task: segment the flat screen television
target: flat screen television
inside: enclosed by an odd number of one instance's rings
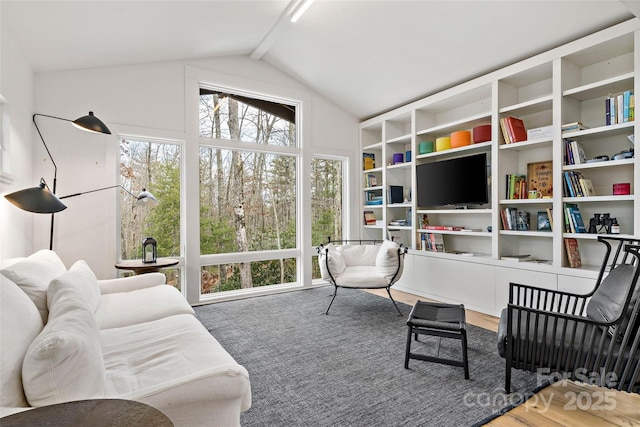
[[[487,156],[485,152],[480,154],[418,165],[416,169],[417,179],[417,207],[446,206],[453,205],[458,207],[488,203]]]

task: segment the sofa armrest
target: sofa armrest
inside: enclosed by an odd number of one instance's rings
[[[121,278],[98,280],[98,283],[102,294],[125,292],[166,284],[166,276],[162,273],[149,273]]]

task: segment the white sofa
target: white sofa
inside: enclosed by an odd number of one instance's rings
[[[5,261],[0,272],[0,362],[0,415],[4,416],[34,407],[74,400],[105,398],[129,399],[146,403],[164,412],[176,426],[236,426],[240,424],[240,413],[251,407],[251,393],[248,372],[234,360],[194,316],[194,311],[176,288],[165,284],[165,277],[161,272],[110,280],[98,280],[84,261],[77,261],[68,270],[54,251],[42,250],[26,258]]]

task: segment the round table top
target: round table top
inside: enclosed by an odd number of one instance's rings
[[[65,427],[87,426],[104,427],[122,427],[137,426],[172,427],[173,423],[166,415],[159,410],[143,403],[135,401],[119,399],[94,399],[74,401],[39,407],[0,418],[0,426],[7,427],[31,425]]]
[[[145,263],[140,260],[123,260],[116,263],[115,266],[117,269],[128,270],[132,270],[137,272],[144,271],[158,271],[163,268],[174,266],[178,264],[179,260],[175,258],[157,258],[156,262],[152,263]]]

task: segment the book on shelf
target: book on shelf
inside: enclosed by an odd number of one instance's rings
[[[527,130],[527,140],[540,139],[551,139],[553,136],[553,126],[551,125],[530,129]]]
[[[583,191],[585,197],[589,197],[596,196],[596,194],[595,189],[591,180],[589,179],[583,178],[579,178],[580,185]]]
[[[550,223],[549,213],[546,211],[538,211],[537,214],[537,230],[540,231],[552,231],[551,222]]]
[[[427,236],[428,240],[427,247],[429,251],[436,252],[445,252],[445,248],[443,235],[439,234],[432,233],[428,233]]]
[[[512,261],[519,262],[528,261],[531,257],[531,255],[529,254],[507,254],[509,255],[504,255],[499,258],[502,260]]]
[[[574,206],[569,206],[565,207],[566,213],[568,217],[569,221],[569,232],[576,233],[587,233],[588,231],[585,226],[583,218],[577,205],[572,205]]]
[[[460,231],[464,228],[463,227],[455,226],[433,225],[428,225],[423,227],[424,229],[431,230],[456,231]]]
[[[634,94],[632,90],[627,90],[617,94],[609,94],[605,101],[605,125],[612,125],[634,121],[635,116],[634,107],[635,100],[634,99]]]
[[[565,149],[564,156],[566,165],[583,164],[587,162],[587,157],[584,148],[583,144],[575,140],[568,139],[564,139]]]
[[[564,216],[563,214],[565,227],[564,230],[566,232],[572,232],[571,227],[569,208],[578,208],[578,205],[574,203],[565,203],[563,204]]]
[[[521,231],[529,231],[530,229],[530,213],[525,211],[517,211],[516,216],[516,230]]]
[[[547,208],[546,211],[547,211],[547,215],[549,220],[550,230],[553,230],[553,209],[551,208]]]
[[[376,175],[372,174],[367,174],[366,179],[366,187],[376,187],[378,184]]]
[[[365,225],[376,225],[376,217],[374,212],[372,211],[364,211],[364,219]]]
[[[522,199],[527,198],[527,175],[511,174],[506,174],[506,190],[507,188],[506,197],[508,199]]]
[[[528,136],[526,128],[523,121],[521,119],[511,116],[506,116],[500,120],[501,127],[503,132],[503,137],[506,134],[507,137],[505,139],[506,143],[513,143],[517,142],[526,141]]]
[[[516,230],[516,223],[517,223],[516,219],[517,209],[510,207],[508,207],[501,210],[501,218],[504,230]]]
[[[365,153],[367,152],[363,153],[363,169],[365,170],[374,169],[375,167],[375,153]]]
[[[580,268],[582,265],[579,249],[578,243],[577,239],[573,238],[565,238],[564,240],[568,262],[571,268]]]

